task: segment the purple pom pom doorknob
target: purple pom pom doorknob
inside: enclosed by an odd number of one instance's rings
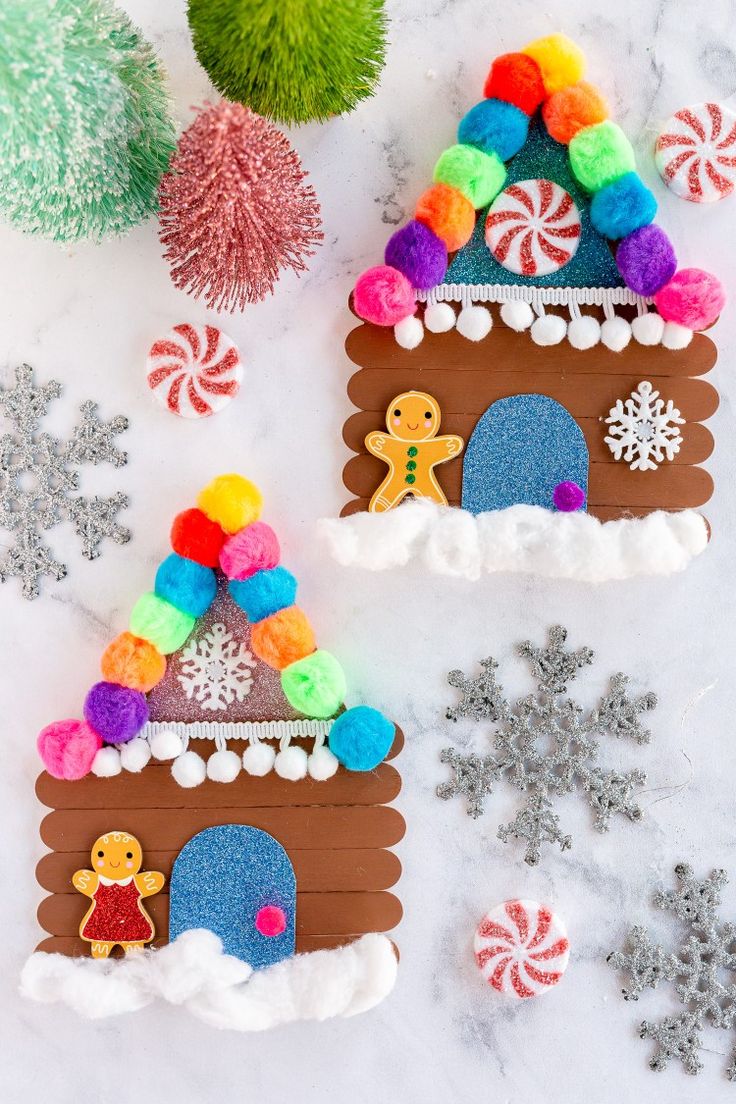
[[[573,512],[582,508],[585,501],[585,493],[579,485],[572,481],[564,481],[556,485],[553,494],[553,502],[556,509],[562,512]]]

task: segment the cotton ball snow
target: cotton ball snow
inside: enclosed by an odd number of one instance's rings
[[[592,348],[601,341],[601,326],[597,318],[586,314],[573,318],[568,326],[567,336],[570,343],[576,350],[586,350]]]
[[[663,346],[672,351],[682,350],[688,347],[692,340],[693,336],[693,330],[674,322],[668,322],[663,326],[662,342]]]
[[[120,751],[113,747],[103,747],[98,750],[93,761],[91,769],[96,776],[103,778],[116,776],[122,771]]]
[[[401,347],[408,350],[412,350],[420,345],[424,336],[424,328],[421,319],[414,315],[410,315],[394,325],[394,333],[396,341]]]
[[[534,321],[534,312],[530,304],[520,301],[511,301],[503,304],[500,311],[502,321],[510,328],[517,332],[521,332],[525,331],[531,327]]]
[[[427,330],[433,333],[442,333],[447,332],[454,328],[456,323],[456,315],[454,309],[449,303],[442,302],[429,305],[426,307],[424,315],[424,324]]]
[[[273,768],[276,754],[272,746],[264,742],[256,742],[248,746],[243,753],[242,760],[244,770],[249,774],[256,777],[266,776]]]
[[[166,761],[175,759],[183,752],[183,742],[180,736],[172,729],[166,729],[151,737],[150,742],[151,751],[154,758],[160,761]]]
[[[207,761],[206,768],[207,775],[213,782],[228,783],[234,780],[241,770],[241,758],[236,752],[225,749],[221,749],[214,752]]]
[[[492,315],[488,309],[482,306],[476,305],[462,308],[457,318],[456,327],[459,333],[467,339],[476,342],[480,341],[490,333],[493,323]]]
[[[196,752],[189,750],[182,753],[172,764],[172,774],[176,782],[184,788],[193,788],[204,782],[206,775],[206,763]]]
[[[567,324],[562,317],[552,314],[545,314],[535,320],[531,328],[531,335],[534,342],[540,346],[553,346],[562,342],[567,332]]]
[[[325,745],[314,749],[308,760],[308,773],[315,781],[323,781],[328,779],[335,774],[339,766],[339,761],[331,751]]]
[[[279,776],[287,780],[296,781],[306,777],[308,768],[308,759],[307,754],[302,748],[295,746],[289,746],[276,755],[274,763],[274,769]]]
[[[632,327],[626,319],[617,316],[605,320],[601,327],[601,339],[604,345],[613,352],[621,352],[627,347],[631,340],[632,334]]]
[[[135,738],[120,747],[120,756],[122,768],[127,771],[134,773],[140,772],[147,764],[152,756],[151,748],[147,740],[142,738]]]
[[[663,337],[665,326],[664,321],[657,312],[649,311],[636,317],[631,324],[633,336],[637,343],[643,346],[654,346],[659,345]]]

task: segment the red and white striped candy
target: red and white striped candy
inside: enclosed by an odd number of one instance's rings
[[[213,325],[195,326],[188,324],[176,325],[165,337],[153,343],[147,358],[147,372],[148,384],[157,400],[172,412],[182,417],[191,419],[209,416],[221,410],[238,392],[243,374],[243,369],[238,350],[233,341]]]
[[[718,201],[731,194],[736,183],[736,115],[731,111],[714,103],[704,103],[680,109],[665,125],[656,142],[655,153],[656,166],[667,186],[680,198],[699,203]]]
[[[495,259],[507,270],[526,277],[546,276],[564,267],[576,253],[581,237],[580,215],[572,198],[560,185],[545,179],[534,179],[511,184],[500,193],[490,208],[486,220],[485,234],[486,242]]]
[[[561,980],[569,961],[569,945],[564,924],[548,907],[531,900],[512,900],[499,905],[485,916],[477,928],[474,940],[476,962],[485,980],[497,991],[513,998],[524,999],[544,994]]]

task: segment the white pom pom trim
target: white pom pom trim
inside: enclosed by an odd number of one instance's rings
[[[274,762],[274,769],[279,776],[287,780],[296,781],[306,777],[308,768],[308,759],[307,754],[302,748],[295,746],[290,746],[276,754]]]
[[[567,328],[567,337],[572,347],[579,350],[588,350],[601,342],[601,324],[593,315],[587,314],[572,318]]]
[[[183,749],[183,742],[180,736],[173,730],[164,730],[153,736],[150,740],[151,751],[154,758],[160,761],[166,761],[174,759],[182,753]]]
[[[533,323],[531,329],[532,340],[539,346],[554,346],[562,342],[567,332],[567,324],[561,316],[552,314],[546,314],[537,318]]]
[[[618,316],[614,316],[605,320],[601,327],[601,340],[606,347],[615,352],[622,352],[629,344],[632,337],[632,327],[626,319]]]
[[[492,315],[487,308],[477,305],[463,307],[457,318],[456,327],[459,333],[467,339],[476,342],[481,340],[489,334],[493,325]]]
[[[636,342],[643,346],[654,346],[659,345],[663,337],[665,326],[664,321],[660,315],[653,311],[649,311],[636,317],[631,323],[633,336]]]
[[[424,324],[427,330],[433,333],[440,333],[447,332],[454,328],[456,323],[456,315],[454,310],[450,304],[442,302],[429,305],[426,309],[424,315]]]
[[[228,783],[233,781],[241,771],[242,764],[240,755],[233,751],[225,749],[221,749],[214,752],[206,762],[206,775],[213,781],[221,783]]]
[[[272,747],[264,742],[256,742],[248,746],[243,753],[242,761],[244,770],[252,776],[261,777],[267,775],[273,768],[276,753]]]
[[[339,766],[339,761],[331,751],[325,745],[314,749],[308,760],[308,773],[315,781],[323,781],[328,779],[335,774]]]
[[[692,340],[693,336],[693,331],[679,324],[672,322],[667,322],[664,326],[662,338],[662,343],[665,348],[673,351],[682,350],[688,347]]]
[[[91,769],[94,774],[98,777],[112,777],[120,774],[122,768],[120,754],[116,747],[103,747],[98,750],[94,758]]]
[[[206,764],[202,757],[194,751],[188,750],[177,757],[172,764],[172,774],[176,782],[184,788],[193,788],[203,783],[206,777]]]
[[[517,332],[521,332],[525,331],[531,327],[534,321],[535,316],[532,307],[527,303],[519,301],[511,301],[503,304],[501,308],[501,319],[507,326]]]
[[[424,336],[424,328],[421,319],[415,315],[409,315],[394,326],[394,333],[396,341],[401,347],[411,351],[418,346],[422,341]]]
[[[150,759],[152,754],[150,746],[147,740],[138,737],[124,744],[120,747],[120,755],[122,768],[127,771],[134,773],[138,773],[146,766]]]

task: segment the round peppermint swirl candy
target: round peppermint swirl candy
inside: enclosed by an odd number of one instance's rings
[[[525,999],[544,994],[561,980],[569,961],[569,945],[564,924],[548,907],[531,900],[512,900],[499,905],[486,915],[478,926],[474,940],[475,959],[484,979],[498,992],[516,999]]]
[[[514,183],[503,190],[490,207],[486,220],[485,235],[487,245],[496,260],[507,270],[526,277],[546,276],[564,267],[574,256],[580,243],[581,227],[579,212],[571,196],[560,185],[545,179],[535,179]]]
[[[678,197],[697,203],[714,202],[731,194],[736,183],[736,114],[717,104],[709,102],[681,109],[666,123],[656,142],[655,161],[657,168],[665,183]]]
[[[164,338],[154,342],[148,354],[147,363],[148,384],[157,400],[170,411],[182,417],[192,419],[210,416],[225,407],[239,390],[243,375],[243,369],[238,350],[233,341],[213,325],[195,326],[188,324],[176,325]]]

